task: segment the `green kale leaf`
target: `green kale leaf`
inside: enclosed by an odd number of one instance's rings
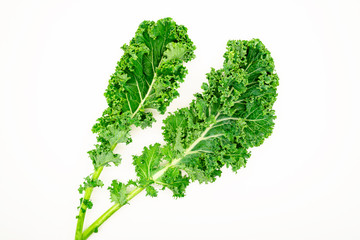
[[[100,144],[96,144],[96,149],[89,151],[90,156],[93,161],[95,169],[104,166],[108,166],[111,161],[116,165],[120,163],[120,156],[115,156],[112,152],[118,143],[131,143],[131,138],[129,133],[132,125],[144,128],[150,126],[155,120],[150,109],[155,109],[162,114],[165,112],[171,101],[179,95],[177,91],[179,84],[184,81],[187,71],[183,64],[191,60],[195,57],[194,53],[195,47],[188,36],[186,27],[177,24],[170,18],[164,18],[156,22],[150,21],[145,21],[141,23],[133,38],[128,45],[126,44],[122,46],[124,53],[117,65],[115,71],[111,76],[105,95],[108,104],[108,108],[104,112],[92,129],[94,133],[98,134],[97,140]]]

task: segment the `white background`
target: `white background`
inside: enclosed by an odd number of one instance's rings
[[[131,1],[19,1],[0,1],[0,95],[1,99],[0,138],[0,240],[45,239],[73,239],[79,198],[77,189],[83,178],[91,172],[92,167],[86,153],[96,141],[90,129],[107,105],[103,94],[109,78],[122,54],[119,46],[129,42],[141,21],[170,17],[189,28],[188,34],[197,47],[197,58],[188,64],[189,74],[180,89],[181,96],[170,105],[169,112],[188,105],[194,93],[198,91],[210,67],[221,68],[227,40],[260,38],[272,53],[280,79],[279,94],[275,108],[278,116],[273,134],[261,147],[254,149],[246,168],[235,174],[227,170],[217,182],[208,185],[190,184],[185,198],[174,200],[169,191],[161,192],[158,198],[152,199],[141,194],[107,221],[91,239],[113,239],[136,240],[140,239],[175,240],[185,239],[298,240],[338,239],[351,240],[360,239],[360,179],[359,128],[360,48],[360,1]],[[158,116],[158,121],[152,129],[133,131],[133,143],[127,146],[120,146],[115,150],[123,152],[123,164],[118,168],[106,168],[101,177],[107,186],[114,178],[124,180],[135,176],[130,155],[140,153],[143,146],[162,141],[160,126],[164,116]],[[111,205],[105,186],[93,193],[94,209],[87,212],[86,226]]]

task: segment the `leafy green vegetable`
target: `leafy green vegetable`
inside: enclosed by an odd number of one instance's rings
[[[144,128],[150,126],[155,120],[150,109],[154,109],[163,115],[171,101],[179,95],[176,89],[183,80],[188,72],[183,64],[193,59],[195,47],[188,36],[186,27],[177,24],[170,18],[164,18],[156,22],[150,21],[144,21],[140,25],[129,45],[123,45],[124,54],[116,66],[115,73],[111,75],[105,94],[108,106],[91,130],[97,134],[98,144],[88,153],[94,167],[94,173],[87,177],[85,183],[79,189],[80,193],[85,192],[81,201],[76,234],[76,239],[82,239],[82,232],[86,209],[92,207],[91,196],[94,187],[102,186],[98,180],[103,168],[111,164],[118,166],[122,160],[119,154],[114,154],[113,151],[118,143],[131,143],[130,129],[132,125]],[[116,194],[125,194],[126,185],[114,182],[110,189],[112,202],[124,204],[125,200],[121,197],[117,197]]]
[[[112,151],[118,143],[128,143],[132,141],[129,132],[131,129],[131,125],[139,126],[143,128],[150,126],[155,120],[151,112],[147,111],[149,109],[155,109],[163,114],[171,101],[179,95],[176,89],[179,87],[179,83],[183,81],[187,73],[183,63],[191,60],[195,57],[193,52],[195,47],[187,35],[187,30],[183,25],[178,25],[168,17],[157,22],[147,21],[142,22],[136,32],[135,37],[131,40],[129,45],[123,45],[124,54],[118,63],[115,72],[110,78],[108,87],[105,94],[109,107],[105,110],[102,116],[93,127],[93,132],[98,134],[98,140],[100,144],[96,145],[96,149],[89,151],[90,158],[93,160],[94,168],[97,169],[102,166],[108,166],[111,161],[115,165],[119,164],[121,160],[119,154],[113,154]]]
[[[271,135],[274,126],[275,114],[273,106],[276,99],[279,80],[274,68],[274,62],[269,52],[260,40],[254,39],[249,41],[235,40],[228,41],[223,68],[218,70],[212,69],[207,75],[208,82],[202,85],[203,92],[195,94],[194,99],[188,107],[182,108],[172,113],[164,120],[163,133],[165,144],[156,143],[144,148],[142,154],[133,158],[137,178],[124,183],[114,180],[109,188],[110,198],[114,205],[109,209],[83,232],[82,227],[85,211],[93,206],[90,199],[92,188],[104,185],[98,178],[103,167],[112,163],[116,165],[120,164],[120,156],[112,152],[116,145],[121,142],[131,143],[129,132],[132,125],[143,127],[149,126],[155,121],[149,109],[155,109],[164,114],[167,106],[179,94],[176,90],[185,77],[186,69],[182,64],[194,58],[193,52],[195,48],[187,36],[185,27],[176,25],[170,18],[157,21],[157,23],[144,21],[129,46],[122,46],[125,52],[109,82],[105,95],[109,106],[93,128],[93,132],[98,134],[96,149],[89,152],[95,171],[79,188],[80,193],[85,190],[85,194],[81,201],[76,240],[86,239],[93,233],[113,214],[143,190],[151,197],[158,197],[158,189],[170,189],[176,198],[185,196],[186,187],[192,182],[206,183],[213,182],[221,176],[223,167],[231,168],[235,172],[245,166],[250,156],[250,149],[260,145]]]

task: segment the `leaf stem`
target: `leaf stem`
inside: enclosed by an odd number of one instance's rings
[[[75,240],[82,240],[83,225],[84,223],[87,207],[85,203],[88,199],[89,201],[93,191],[93,187],[87,187],[85,191],[83,200],[80,206],[79,214],[77,218],[78,218],[75,236]],[[98,180],[102,171],[104,167],[105,166],[100,166],[102,167],[97,168],[92,175],[92,180]],[[117,143],[116,143],[110,147],[112,153],[117,145]]]
[[[80,206],[80,207],[77,224],[75,238],[75,240],[82,240],[82,234],[84,221],[87,208],[86,203],[85,205],[86,200],[89,200],[93,191],[93,187],[90,187],[86,188],[83,200]],[[96,169],[92,175],[92,180],[97,180],[99,177],[103,169],[103,165],[101,168],[100,166],[97,170]]]
[[[91,234],[97,231],[98,228],[109,218],[117,211],[123,206],[117,203],[111,207],[95,221],[83,232],[81,240],[85,240],[88,239]],[[145,189],[139,187],[130,192],[127,198],[127,202],[129,201]]]

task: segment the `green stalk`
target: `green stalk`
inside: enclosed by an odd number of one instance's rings
[[[89,187],[85,189],[84,199],[82,203],[81,202],[78,218],[77,225],[76,229],[75,240],[80,240],[84,239],[82,237],[83,227],[85,218],[87,207],[84,203],[84,200],[90,200],[91,195],[93,191],[93,187]],[[92,180],[96,180],[99,178],[104,166],[102,166],[97,169],[96,169],[92,175]],[[113,144],[115,145],[111,146],[111,150],[112,152],[115,148],[117,144]]]
[[[80,240],[84,240],[88,239],[91,234],[98,231],[96,230],[109,218],[124,205],[117,204],[115,204],[111,207],[103,214],[92,224],[83,232],[82,237]],[[145,189],[139,187],[130,192],[127,198],[127,202],[129,201],[137,195],[142,191]]]
[[[81,203],[79,212],[76,230],[75,240],[82,240],[82,236],[83,226],[85,218],[87,207],[84,203],[84,200],[90,200],[91,195],[93,191],[93,187],[89,187],[85,189],[84,199],[82,203]],[[92,175],[92,180],[97,180],[99,177],[103,169],[103,167],[99,167]]]

